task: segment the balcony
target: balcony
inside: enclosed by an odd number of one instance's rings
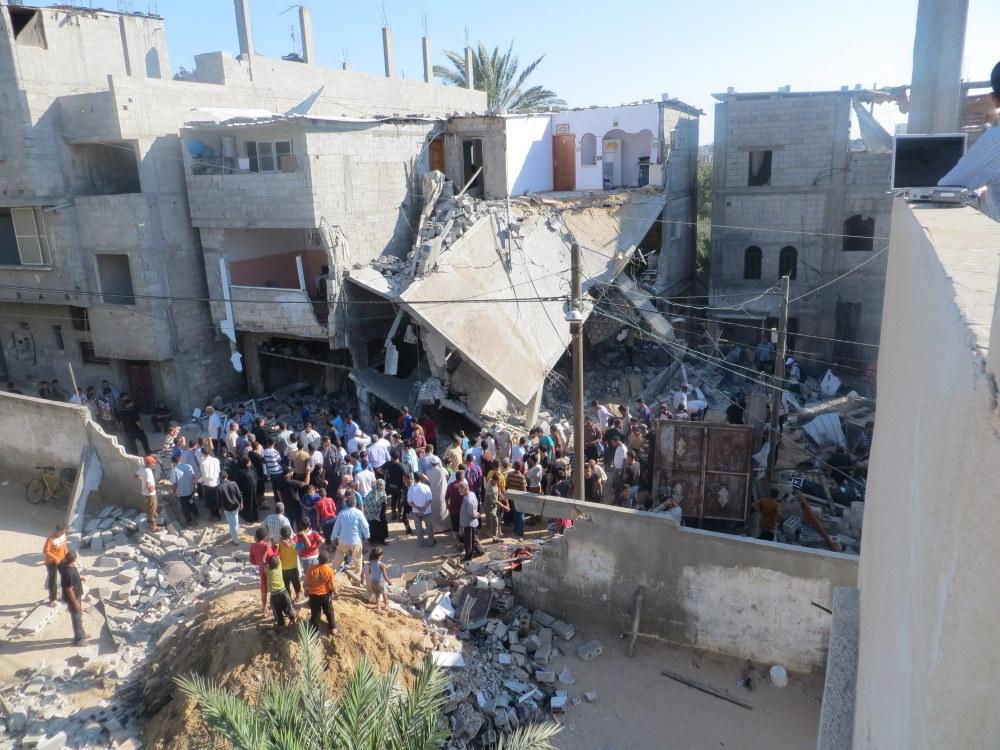
[[[326,321],[328,310],[324,287],[319,283],[329,265],[328,254],[322,249],[318,231],[303,229],[229,229],[222,233],[212,233],[217,237],[221,234],[221,253],[225,260],[235,328],[242,331],[280,333],[307,338],[327,338]],[[205,246],[209,255],[214,254],[211,247]]]

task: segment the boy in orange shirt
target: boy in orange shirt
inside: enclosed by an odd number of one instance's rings
[[[320,550],[317,563],[305,573],[304,587],[308,596],[310,612],[310,623],[318,633],[321,615],[324,613],[330,629],[330,635],[336,635],[339,631],[335,622],[332,599],[336,592],[335,577],[332,569],[329,564],[329,553],[325,550]]]
[[[45,564],[47,571],[47,586],[49,594],[49,607],[57,607],[58,588],[57,584],[58,568],[65,558],[68,548],[67,544],[66,525],[60,522],[55,528],[54,532],[47,537],[43,549]]]

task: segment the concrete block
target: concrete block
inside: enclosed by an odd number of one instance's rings
[[[25,634],[36,634],[42,631],[54,617],[57,608],[48,606],[47,604],[40,604],[33,609],[18,625],[15,632]]]
[[[556,672],[549,670],[537,670],[535,673],[535,679],[538,683],[545,684],[551,684],[555,682],[556,678]]]
[[[539,648],[540,644],[539,638],[535,635],[530,635],[521,641],[521,644],[528,654],[535,651]]]
[[[555,634],[564,640],[572,640],[575,636],[575,630],[572,625],[559,620],[556,620],[551,623],[551,627]]]
[[[568,698],[565,694],[560,696],[553,696],[550,700],[550,708],[553,713],[560,713],[565,711]]]
[[[577,650],[579,657],[584,661],[590,661],[603,653],[603,645],[597,638],[580,645]]]
[[[541,610],[535,610],[531,617],[540,627],[551,627],[556,618],[549,614]]]
[[[542,644],[534,653],[534,661],[538,664],[544,666],[549,664],[552,659],[553,654],[551,645],[547,644]]]
[[[595,703],[599,701],[599,696],[597,692],[593,691],[588,691],[584,693],[585,700],[589,703]]]

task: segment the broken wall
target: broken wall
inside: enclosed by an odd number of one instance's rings
[[[82,448],[89,445],[99,459],[102,472],[99,494],[103,502],[142,508],[139,480],[134,476],[142,463],[139,457],[127,455],[114,437],[109,436],[93,421],[87,408],[32,397],[0,392],[0,423],[5,427],[0,433],[0,475],[21,483],[38,474],[37,465],[50,465],[58,469],[72,467],[78,469]]]
[[[996,304],[1000,266],[1000,225],[970,208],[914,208],[895,200],[878,373],[879,391],[892,397],[880,399],[870,464],[859,582],[861,593],[860,645],[854,740],[855,750],[981,749],[997,747],[1000,729],[993,688],[1000,673],[1000,653],[996,646],[996,625],[1000,609],[995,593],[1000,521],[996,509],[1000,450],[996,379],[1000,373],[1000,321]]]
[[[550,542],[513,577],[518,597],[529,607],[540,608],[568,621],[582,621],[629,630],[636,590],[645,587],[639,630],[674,642],[763,663],[776,663],[797,671],[820,670],[825,664],[831,617],[811,602],[831,608],[834,587],[857,585],[857,557],[681,527],[662,514],[510,491],[520,511],[574,520],[574,527]]]

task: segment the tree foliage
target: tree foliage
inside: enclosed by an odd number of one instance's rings
[[[711,237],[712,193],[712,175],[713,167],[711,159],[699,160],[697,174],[697,274],[703,280],[707,280],[710,260]]]
[[[176,681],[182,692],[196,700],[198,711],[211,733],[237,750],[439,750],[451,734],[441,715],[449,679],[444,671],[429,663],[421,669],[411,690],[400,687],[398,667],[379,677],[371,663],[362,657],[340,695],[333,696],[325,680],[320,636],[304,621],[298,631],[301,653],[297,674],[263,683],[254,702],[243,699],[200,676],[179,677]],[[532,724],[502,738],[496,750],[554,750],[549,740],[561,730],[557,724]]]
[[[527,80],[545,57],[538,58],[519,71],[519,58],[513,52],[513,42],[503,54],[497,46],[491,52],[481,41],[473,55],[473,84],[475,88],[486,92],[488,113],[521,112],[547,108],[566,104],[554,92],[539,85],[527,86]],[[465,87],[467,79],[465,54],[448,50],[445,54],[451,66],[434,66],[434,74],[445,83]]]

